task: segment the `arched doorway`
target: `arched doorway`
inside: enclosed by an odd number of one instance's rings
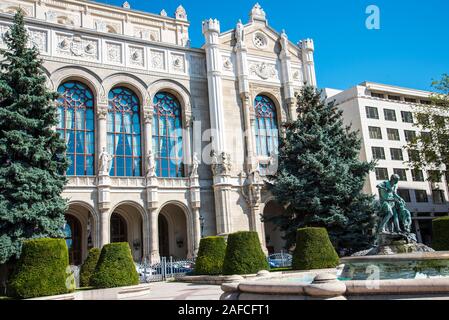
[[[141,212],[135,205],[129,204],[121,204],[113,212],[110,219],[110,243],[124,242],[128,242],[134,261],[141,261],[143,257],[143,217]]]
[[[283,237],[283,232],[271,221],[265,221],[264,224],[265,237],[266,247],[269,253],[270,254],[274,253],[278,253],[285,249],[285,240],[281,237]],[[266,204],[264,208],[263,215],[265,219],[280,215],[284,212],[284,208],[275,201],[271,201]]]
[[[65,215],[66,223],[64,230],[66,240],[69,251],[70,265],[81,265],[87,257],[89,250],[98,244],[98,238],[99,234],[97,230],[98,224],[95,214],[92,209],[88,204],[76,202],[77,203],[70,203],[67,211]]]
[[[127,231],[127,227],[126,222],[123,217],[119,214],[115,213],[113,213],[111,217],[111,227],[110,225],[111,231],[111,243],[124,242],[128,242]]]
[[[188,224],[186,214],[182,208],[175,204],[168,204],[161,209],[158,220],[159,234],[159,248],[160,256],[171,256],[178,259],[184,259],[193,253],[191,249],[190,251],[191,241],[188,231]]]
[[[81,224],[77,218],[71,215],[66,215],[66,224],[64,228],[65,235],[65,239],[67,244],[69,255],[69,261],[70,265],[82,265],[82,231]]]
[[[170,255],[170,249],[169,251],[170,246],[169,241],[169,233],[168,224],[167,220],[164,215],[160,215],[158,223],[159,233],[158,231],[159,239],[159,250],[160,256],[166,257]]]

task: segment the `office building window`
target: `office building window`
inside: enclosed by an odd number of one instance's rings
[[[387,133],[389,141],[390,140],[396,141],[400,141],[400,138],[398,129],[395,129],[387,128]]]
[[[412,123],[414,122],[413,117],[413,116],[412,112],[406,111],[401,111],[401,114],[402,122],[407,123]]]
[[[391,160],[403,161],[404,160],[403,157],[402,149],[395,148],[391,148],[390,150],[391,156]]]
[[[424,190],[415,190],[415,194],[416,200],[418,203],[427,203],[428,201],[428,196],[426,191]]]
[[[434,190],[432,191],[432,195],[433,203],[436,204],[445,204],[446,200],[445,199],[445,195],[443,190]]]
[[[390,121],[397,121],[396,114],[395,110],[389,109],[384,109],[384,114],[385,120]]]
[[[403,199],[404,199],[405,202],[410,203],[411,201],[410,193],[408,189],[398,189],[397,192],[399,196]]]
[[[399,169],[395,168],[394,170],[394,174],[398,175],[400,177],[400,181],[407,181],[406,169]]]
[[[369,130],[369,135],[371,139],[382,139],[382,135],[381,128],[379,127],[371,127],[370,125]]]
[[[407,153],[408,153],[409,161],[412,162],[420,162],[420,154],[418,150],[408,150]]]
[[[411,170],[412,174],[413,181],[418,182],[423,182],[424,180],[424,178],[423,171],[418,169]]]
[[[387,180],[389,179],[388,172],[387,168],[375,168],[376,178],[376,179],[380,181],[383,180]]]
[[[409,98],[405,97],[405,102],[412,103],[416,103],[417,101],[417,100],[413,98]]]
[[[376,107],[372,107],[366,106],[366,110],[367,118],[374,119],[379,119],[378,109]]]
[[[383,99],[385,97],[384,94],[379,93],[371,92],[371,96],[377,98],[379,98]]]
[[[384,160],[386,159],[385,154],[384,148],[382,147],[372,147],[372,152],[374,161],[375,160]]]
[[[415,141],[416,137],[416,132],[411,130],[404,130],[405,138],[407,142],[410,142]]]
[[[400,96],[394,95],[388,95],[388,98],[389,100],[400,101]]]

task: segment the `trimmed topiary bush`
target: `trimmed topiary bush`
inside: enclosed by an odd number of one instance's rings
[[[124,286],[139,285],[139,277],[132,257],[130,248],[128,243],[112,243],[104,246],[102,250],[94,272],[90,279],[90,285],[96,288],[111,288]]]
[[[73,291],[73,277],[68,269],[69,265],[68,251],[65,239],[36,239],[34,240],[28,240],[23,242],[22,252],[15,271],[10,278],[8,288],[8,295],[19,298],[30,298],[63,294]]]
[[[208,237],[201,239],[198,254],[195,265],[195,274],[200,275],[218,275],[222,274],[223,264],[226,252],[226,240],[222,237],[216,236],[214,237]]]
[[[432,220],[432,224],[432,248],[437,251],[449,251],[449,217],[443,217]]]
[[[248,232],[237,232],[228,236],[227,247],[223,265],[223,275],[229,275],[253,274],[263,270],[269,270],[267,259],[262,250],[257,232]]]
[[[89,251],[89,254],[87,258],[81,267],[80,272],[80,287],[89,287],[90,285],[90,279],[95,270],[97,264],[101,253],[101,250],[98,248],[94,248]]]
[[[302,270],[323,269],[336,267],[339,263],[339,258],[330,240],[326,228],[303,228],[297,230],[297,238],[296,247],[293,256],[292,266],[294,270]]]

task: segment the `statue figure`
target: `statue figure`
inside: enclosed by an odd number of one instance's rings
[[[193,155],[193,160],[192,164],[191,177],[198,177],[198,169],[200,162],[199,158],[198,160],[198,156],[197,152],[194,152]]]
[[[232,169],[232,165],[231,161],[230,154],[223,152],[221,156],[222,160],[222,172],[226,173],[226,174],[230,173],[231,169]]]
[[[102,151],[99,157],[99,170],[100,174],[102,174],[106,175],[110,173],[113,157],[114,156],[110,154],[106,151],[106,147],[103,147]]]
[[[235,33],[236,42],[239,46],[240,45],[244,42],[244,27],[240,19],[236,26]]]
[[[288,50],[288,38],[286,32],[285,34],[285,30],[282,30],[281,37],[281,41],[280,41],[282,49],[286,51]]]
[[[392,175],[389,181],[384,181],[376,187],[379,189],[380,199],[383,216],[382,222],[379,226],[379,233],[387,233],[400,234],[404,232],[409,235],[411,231],[411,216],[410,212],[406,207],[405,202],[397,193],[398,185],[400,178],[398,175]]]
[[[152,151],[151,150],[148,152],[147,159],[147,177],[155,177],[156,175],[156,168],[154,156]]]

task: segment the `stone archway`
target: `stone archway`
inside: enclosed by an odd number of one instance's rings
[[[285,241],[282,237],[283,233],[273,222],[269,221],[265,221],[264,223],[265,239],[266,247],[269,253],[270,254],[274,253],[278,253],[285,249]],[[263,215],[266,219],[274,216],[280,215],[284,212],[284,208],[277,203],[277,202],[273,200],[268,202],[265,206],[263,211]]]
[[[64,226],[64,230],[66,241],[69,251],[69,262],[73,265],[81,265],[87,257],[90,249],[97,245],[98,232],[96,232],[98,223],[96,218],[89,206],[82,203],[71,203],[65,215],[67,224]]]
[[[116,242],[128,242],[134,261],[141,261],[144,255],[143,221],[143,216],[139,209],[135,206],[131,204],[122,204],[113,209],[110,219],[110,239],[111,243]]]
[[[161,209],[158,220],[159,248],[160,256],[171,256],[178,259],[184,259],[190,256],[192,253],[190,249],[191,241],[189,234],[189,226],[186,212],[179,205],[173,204],[167,204]]]

